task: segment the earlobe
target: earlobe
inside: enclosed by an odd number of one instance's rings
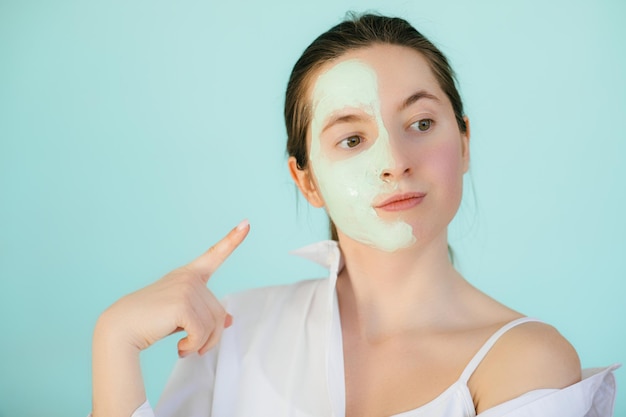
[[[296,159],[293,156],[289,158],[288,163],[290,174],[296,185],[300,191],[310,204],[317,208],[321,208],[325,205],[316,185],[308,169],[299,169]]]

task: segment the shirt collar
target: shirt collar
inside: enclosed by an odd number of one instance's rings
[[[337,276],[345,264],[338,243],[332,240],[324,240],[290,252],[292,254],[313,261],[329,270],[328,283],[326,287],[326,315],[325,320],[328,325],[326,335],[326,369],[328,393],[333,416],[345,416],[345,394],[342,334],[336,289]]]
[[[312,261],[328,269],[330,277],[335,276],[340,272],[344,265],[344,261],[337,241],[331,240],[325,240],[291,251],[290,254]]]

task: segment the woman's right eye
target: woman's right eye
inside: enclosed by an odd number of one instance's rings
[[[353,148],[357,146],[362,142],[362,138],[359,136],[351,136],[349,137],[344,139],[339,142],[339,146],[343,148]]]

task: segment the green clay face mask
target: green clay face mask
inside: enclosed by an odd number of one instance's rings
[[[409,246],[415,242],[412,227],[400,219],[381,219],[374,208],[374,200],[383,195],[388,195],[397,190],[397,183],[383,181],[383,171],[394,167],[395,163],[390,146],[388,134],[382,119],[376,72],[370,66],[357,59],[340,62],[318,77],[312,95],[313,111],[310,159],[312,169],[330,217],[340,231],[352,239],[390,253]],[[352,153],[346,153],[347,157],[337,158],[329,156],[328,147],[344,146],[335,143],[323,145],[321,136],[324,125],[329,119],[350,109],[356,109],[370,120],[375,121],[378,135],[366,149]]]

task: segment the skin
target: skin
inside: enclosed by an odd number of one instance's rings
[[[373,205],[382,197],[398,192],[398,183],[387,178],[384,174],[397,165],[389,139],[389,134],[382,120],[376,73],[368,66],[357,60],[348,60],[337,65],[318,77],[313,93],[314,110],[311,125],[311,134],[314,139],[311,143],[310,158],[320,190],[330,216],[341,230],[355,240],[385,251],[393,251],[410,246],[415,240],[411,226],[399,219],[381,219]],[[340,118],[350,116],[362,118],[356,123],[369,133],[371,144],[357,144],[353,148],[349,141],[362,138],[345,129]]]
[[[183,357],[193,352],[204,353],[217,344],[224,329],[231,325],[232,319],[206,286],[212,274],[246,237],[249,231],[249,224],[245,220],[206,252],[192,262],[173,271],[154,283],[117,301],[100,316],[95,328],[93,342],[93,417],[128,417],[147,399],[140,367],[139,354],[157,341],[179,331],[188,333],[178,343],[179,356]]]
[[[467,283],[450,264],[447,255],[447,226],[458,208],[462,189],[462,177],[469,163],[469,133],[459,133],[450,105],[420,54],[409,49],[385,44],[354,51],[320,69],[320,75],[347,60],[356,60],[376,73],[381,119],[388,136],[388,152],[393,162],[380,173],[399,192],[420,190],[425,196],[420,204],[398,213],[375,209],[382,222],[403,222],[411,228],[414,242],[394,251],[383,250],[353,238],[338,227],[339,242],[346,261],[337,283],[345,362],[346,412],[347,416],[370,416],[391,415],[415,408],[431,400],[457,379],[464,366],[478,348],[498,327],[521,315],[486,296]],[[96,325],[93,342],[93,413],[95,417],[128,417],[146,399],[138,354],[160,339],[182,330],[188,334],[178,342],[179,356],[185,356],[193,352],[204,353],[214,346],[232,319],[206,286],[212,274],[245,238],[249,230],[247,222],[242,223],[195,261],[171,272],[152,284],[117,301],[102,314]],[[538,323],[530,323],[511,330],[497,343],[468,383],[478,412],[534,389],[566,387],[580,379],[580,363],[571,345],[551,327]],[[311,171],[299,170],[294,159],[290,157],[289,166],[292,176],[307,199],[318,208],[326,205],[315,175],[316,163],[312,162]],[[331,161],[342,159],[324,132],[308,141],[319,140],[321,152]],[[364,126],[342,126],[373,140],[382,136],[371,132],[372,122]],[[428,118],[435,122],[427,134],[415,134],[413,122]],[[420,99],[406,107],[401,104],[416,91],[426,91],[436,99]],[[379,119],[374,125],[381,131]]]
[[[337,225],[340,246],[345,258],[345,266],[338,278],[337,286],[343,338],[346,393],[346,416],[376,416],[397,414],[426,404],[455,382],[470,359],[491,334],[507,322],[523,316],[473,288],[451,265],[447,252],[447,227],[458,209],[462,193],[462,179],[469,166],[469,132],[460,132],[450,103],[438,84],[423,56],[409,48],[389,45],[376,45],[352,51],[321,67],[309,87],[309,98],[314,106],[313,120],[327,118],[328,109],[315,103],[341,103],[342,89],[318,88],[331,73],[334,86],[349,85],[354,75],[340,69],[357,64],[376,74],[380,119],[366,115],[376,114],[376,108],[360,100],[342,109],[332,108],[329,113],[340,111],[347,121],[329,129],[310,128],[308,142],[311,157],[309,170],[299,170],[293,157],[288,161],[292,176],[309,202],[317,207],[325,207]],[[341,196],[328,194],[324,170],[333,168],[319,164],[323,157],[315,155],[315,148],[329,161],[339,163],[346,158],[345,150],[335,144],[356,133],[364,140],[349,151],[363,155],[384,137],[393,161],[383,173],[399,192],[419,191],[426,194],[421,203],[406,210],[391,212],[374,208],[379,218],[388,222],[401,221],[411,227],[414,239],[412,244],[394,251],[384,251],[342,229],[331,208]],[[562,388],[580,380],[580,364],[575,350],[553,327],[540,323],[527,323],[509,331],[497,342],[468,383],[476,410],[480,412],[532,390],[544,388]],[[414,122],[426,119],[434,120],[427,132],[415,132]],[[425,92],[430,97],[412,101],[407,107],[405,102],[416,92]],[[367,172],[356,171],[351,174],[367,185]],[[343,202],[348,205],[351,197],[346,193]],[[382,125],[387,135],[380,134]]]

